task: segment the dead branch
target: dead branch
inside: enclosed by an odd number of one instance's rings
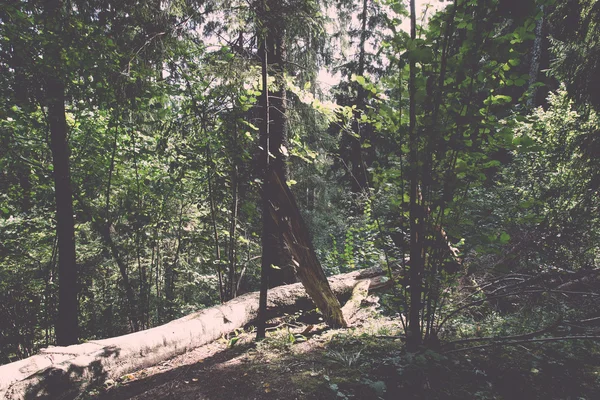
[[[504,341],[530,339],[541,335],[549,332],[553,330],[561,324],[563,318],[559,318],[559,319],[550,325],[540,330],[524,334],[508,336],[500,337],[496,336],[476,338],[470,338],[457,340],[442,344],[444,348],[445,347],[460,344],[477,342],[488,341]]]
[[[463,351],[474,350],[486,348],[496,346],[509,346],[520,345],[526,343],[538,343],[562,341],[573,340],[600,340],[600,336],[593,335],[587,336],[586,334],[581,336],[570,336],[556,337],[533,339],[520,340],[514,341],[500,342],[496,342],[489,344],[483,345],[450,350],[444,353],[447,354]]]

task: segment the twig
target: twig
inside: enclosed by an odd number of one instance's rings
[[[274,331],[284,327],[293,328],[300,328],[304,325],[296,325],[289,323],[288,323],[285,322],[273,327],[265,328],[266,331]]]
[[[600,321],[600,317],[593,317],[595,318],[591,318],[579,321],[581,323],[586,323],[591,322]]]
[[[403,336],[384,335],[376,335],[373,337],[384,339],[399,339],[403,341],[407,340],[406,339],[406,336],[402,335]]]

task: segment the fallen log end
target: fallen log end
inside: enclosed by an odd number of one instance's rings
[[[342,308],[342,313],[346,321],[350,326],[352,323],[354,318],[360,309],[362,302],[367,298],[370,286],[371,286],[371,279],[367,279],[358,282],[354,287],[350,298]]]

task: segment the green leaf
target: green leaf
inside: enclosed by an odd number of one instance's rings
[[[365,85],[366,81],[364,77],[359,75],[353,75],[353,80],[360,84],[361,86],[364,85]]]
[[[483,167],[486,168],[497,167],[501,165],[501,162],[497,160],[493,160],[484,164]]]
[[[512,101],[512,97],[507,95],[493,95],[488,97],[488,98],[484,100],[484,104],[488,105],[491,104],[495,104],[493,105],[500,104],[504,104],[509,103]]]

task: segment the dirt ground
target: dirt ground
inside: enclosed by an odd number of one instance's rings
[[[402,345],[395,337],[399,332],[398,320],[380,317],[371,309],[360,310],[362,314],[352,329],[328,330],[322,324],[310,325],[284,319],[273,322],[278,325],[270,329],[267,339],[258,344],[254,342],[254,333],[246,331],[231,335],[157,365],[126,375],[115,381],[108,381],[104,387],[88,393],[88,398],[106,400],[141,399],[232,399],[319,399],[348,398],[342,387],[352,387],[350,397],[376,399],[384,395],[384,383],[365,379],[364,367],[368,367],[367,359],[381,359],[382,355],[376,356],[371,352]],[[383,343],[375,346],[372,341],[377,338]],[[364,339],[367,334],[370,339],[368,344]]]
[[[600,354],[590,344],[580,343],[500,347],[463,352],[447,355],[428,349],[418,353],[406,353],[403,348],[401,319],[397,316],[385,317],[376,311],[377,300],[371,297],[371,306],[361,310],[358,319],[350,329],[330,330],[316,321],[303,321],[297,316],[288,316],[275,321],[264,341],[256,343],[252,331],[237,331],[219,340],[152,367],[129,374],[87,393],[84,397],[91,400],[145,400],[176,399],[189,400],[304,399],[319,400],[334,399],[397,400],[426,399],[430,400],[499,399],[596,399],[600,382]]]

